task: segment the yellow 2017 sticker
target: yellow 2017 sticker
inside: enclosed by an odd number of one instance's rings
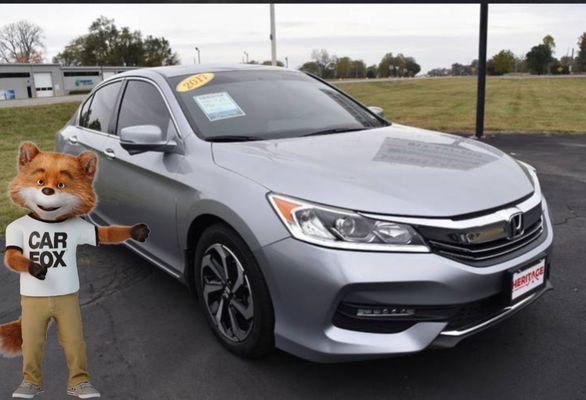
[[[190,76],[179,83],[175,89],[179,92],[185,92],[193,90],[198,88],[210,82],[214,77],[214,73],[201,73],[194,75]]]

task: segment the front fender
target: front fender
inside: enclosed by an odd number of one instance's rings
[[[266,195],[269,191],[262,186],[230,171],[224,170],[221,180],[216,180],[222,185],[210,185],[209,190],[193,193],[194,198],[188,202],[179,200],[177,208],[177,226],[180,244],[183,249],[187,249],[195,244],[187,243],[189,230],[193,221],[204,215],[210,215],[221,219],[231,226],[243,239],[252,252],[260,248],[289,236],[288,232],[275,213],[268,201]]]

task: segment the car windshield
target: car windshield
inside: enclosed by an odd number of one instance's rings
[[[385,122],[379,119],[366,109],[339,91],[301,72],[266,70],[246,70],[242,71],[228,71],[172,77],[169,81],[195,131],[206,140],[225,141],[259,140],[345,132],[384,126]]]

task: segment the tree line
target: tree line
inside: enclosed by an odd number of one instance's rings
[[[536,75],[551,74],[556,75],[560,74],[581,73],[586,72],[586,31],[578,39],[578,51],[575,57],[569,55],[563,56],[558,59],[554,56],[556,46],[554,38],[550,35],[546,35],[543,39],[541,43],[534,46],[524,55],[518,57],[512,51],[504,49],[500,51],[487,61],[486,69],[487,75],[502,75],[508,73],[528,73]],[[468,65],[464,65],[456,63],[452,64],[451,68],[437,68],[433,69],[428,72],[428,76],[452,76],[473,75],[477,74],[478,68],[478,60],[474,60]]]
[[[59,53],[53,58],[53,62],[68,66],[98,65],[103,66],[115,65],[148,67],[179,64],[179,57],[171,48],[167,39],[163,37],[145,36],[139,30],[131,31],[129,27],[117,27],[114,20],[101,16],[90,25],[87,33],[74,39]],[[36,24],[23,20],[6,25],[0,28],[0,62],[11,63],[42,63],[45,51],[43,30]]]
[[[330,55],[326,49],[314,49],[311,54],[311,60],[304,63],[299,69],[313,74],[325,79],[372,78],[380,77],[384,78],[389,77],[413,77],[422,70],[413,57],[407,57],[400,53],[395,56],[391,53],[385,54],[379,63],[368,66],[363,60],[355,60],[347,56],[339,57],[335,55]]]
[[[97,65],[103,66],[114,65],[145,67],[179,64],[179,57],[171,48],[167,38],[144,35],[138,30],[133,31],[128,27],[117,27],[114,20],[101,16],[90,25],[87,33],[74,39],[59,53],[53,58],[53,62],[68,66]],[[556,44],[552,35],[546,35],[540,43],[534,46],[524,56],[516,56],[512,51],[504,49],[491,57],[487,62],[487,73],[491,75],[501,75],[514,72],[537,74],[553,74],[586,73],[586,31],[578,39],[578,49],[576,57],[568,55],[558,58],[554,57]],[[326,49],[317,49],[312,51],[310,60],[304,63],[299,69],[327,79],[413,77],[422,70],[414,58],[399,53],[395,55],[390,52],[384,55],[379,63],[367,66],[363,60],[344,56],[330,55]],[[23,20],[0,27],[0,63],[43,63],[45,50],[43,29],[36,24]],[[478,74],[478,61],[474,60],[469,64],[453,63],[450,68],[435,68],[428,72],[428,76],[461,76]],[[271,61],[264,61],[260,64],[271,65]],[[283,62],[278,60],[277,65],[283,66]]]

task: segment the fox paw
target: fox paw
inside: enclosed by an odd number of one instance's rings
[[[150,231],[149,227],[145,224],[137,224],[131,227],[131,238],[140,242],[144,242],[148,237],[150,233]]]
[[[47,266],[43,266],[37,263],[32,262],[29,266],[29,273],[33,276],[40,280],[45,280],[46,275],[48,270]]]

